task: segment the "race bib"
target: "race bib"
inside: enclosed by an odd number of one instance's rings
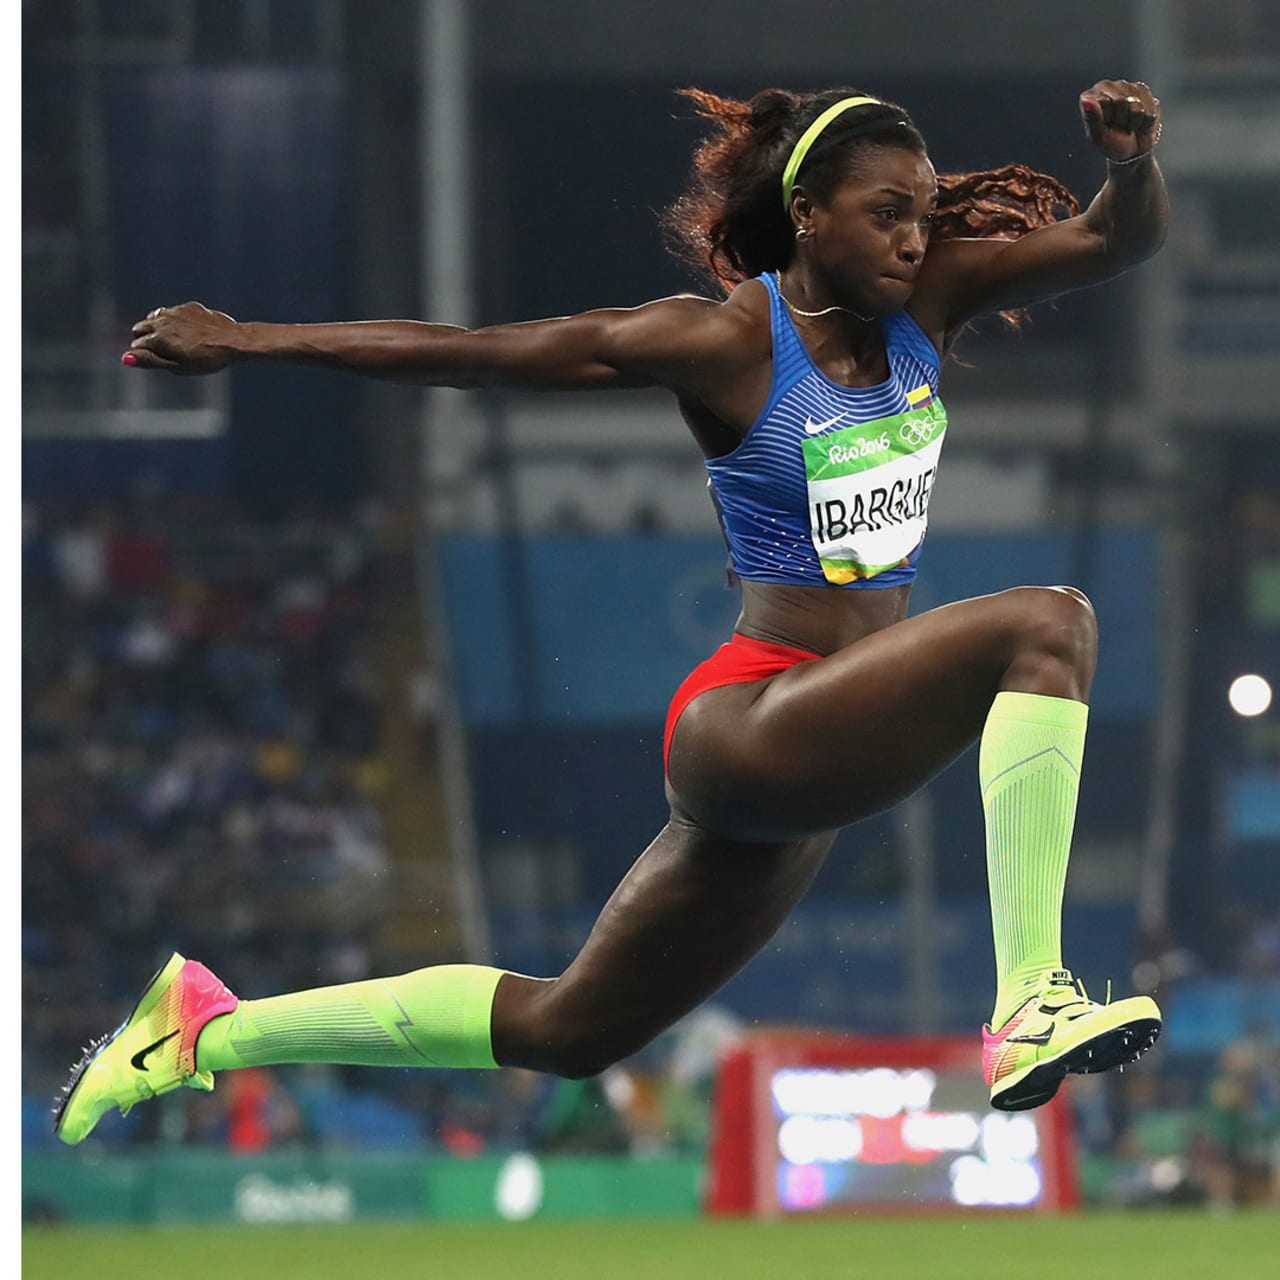
[[[826,579],[835,585],[872,577],[903,562],[924,538],[927,527],[927,508],[948,419],[941,401],[932,399],[905,413],[831,431],[803,441],[812,541]]]

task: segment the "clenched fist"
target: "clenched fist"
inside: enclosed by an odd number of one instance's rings
[[[1159,101],[1145,83],[1119,80],[1102,80],[1080,96],[1080,109],[1089,138],[1104,154],[1109,161],[1122,162],[1134,159],[1151,151],[1159,140],[1161,130]]]

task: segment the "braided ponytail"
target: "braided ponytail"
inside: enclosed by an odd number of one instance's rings
[[[697,114],[717,126],[695,149],[691,184],[664,214],[663,223],[672,252],[694,270],[728,291],[733,285],[789,259],[787,243],[794,235],[779,196],[782,170],[795,137],[793,122],[803,101],[800,96],[778,89],[765,90],[746,102],[722,98],[694,87],[679,92],[693,103]]]

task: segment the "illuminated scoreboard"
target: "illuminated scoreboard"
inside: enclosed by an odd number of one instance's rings
[[[708,1206],[712,1213],[776,1216],[861,1210],[930,1211],[965,1208],[1058,1209],[1076,1204],[1068,1109],[1061,1097],[1031,1112],[1003,1113],[990,1109],[977,1038],[868,1038],[771,1031],[747,1037],[722,1060],[715,1105]]]

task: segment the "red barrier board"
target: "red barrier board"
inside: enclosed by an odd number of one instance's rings
[[[972,1037],[870,1037],[778,1030],[750,1034],[728,1051],[721,1062],[714,1106],[707,1208],[711,1214],[772,1218],[819,1213],[1071,1209],[1078,1203],[1069,1109],[1063,1094],[1034,1111],[1010,1114],[991,1110],[981,1071],[981,1045]]]

